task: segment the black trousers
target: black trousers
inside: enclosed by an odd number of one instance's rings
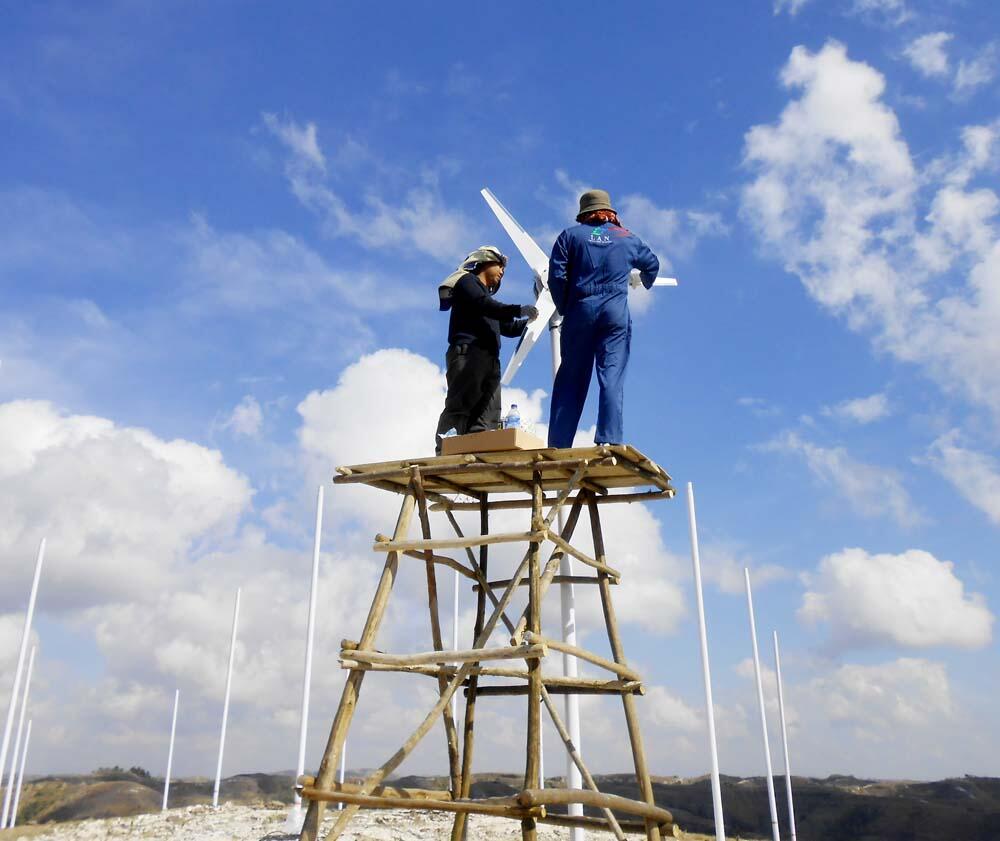
[[[448,387],[445,405],[438,422],[435,439],[436,443],[435,452],[440,455],[442,434],[453,428],[460,434],[496,429],[499,425],[501,409],[500,380],[500,363],[498,355],[476,345],[452,345],[446,353],[446,374]]]

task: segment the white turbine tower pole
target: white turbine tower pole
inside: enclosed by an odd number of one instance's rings
[[[342,749],[339,773],[339,781],[342,788],[343,786],[345,778],[347,741],[345,737],[344,745]],[[343,802],[338,802],[338,811],[343,810],[344,806]]]
[[[220,742],[216,774],[213,793],[213,808],[218,807],[223,761],[231,688],[236,643],[241,589],[237,588],[236,594],[233,618],[230,650],[220,737]]]
[[[23,783],[27,753],[30,741],[32,726],[32,720],[28,719],[25,737],[24,749],[21,755],[20,766],[17,779],[16,793],[14,799],[12,811],[10,819],[9,827],[13,828],[16,824],[17,812],[21,794]]]
[[[317,498],[312,565],[307,624],[302,699],[300,719],[299,745],[296,769],[296,782],[304,774],[310,699],[312,662],[313,657],[316,610],[324,500],[324,487],[320,485],[317,492]],[[289,828],[300,832],[304,816],[301,797],[296,788],[293,804],[288,817]]]
[[[0,752],[0,785],[6,766],[14,717],[16,710],[25,658],[31,630],[41,571],[45,554],[46,538],[40,541],[36,563],[22,635],[15,674]],[[8,779],[8,788],[13,781]]]
[[[453,650],[458,650],[459,646],[459,597],[460,577],[457,569],[454,574],[453,607]],[[457,710],[458,692],[452,694],[452,713],[453,719],[457,721],[458,714]]]
[[[173,709],[168,755],[162,804],[162,810],[165,811],[168,807],[168,798],[171,779],[176,727],[179,702],[179,689],[175,689],[175,699]]]
[[[777,631],[773,631],[773,638],[776,672],[776,676],[783,751],[785,770],[785,777],[788,815],[791,841],[796,841],[796,832],[791,781],[790,761],[788,749],[786,721],[783,699],[783,691],[778,636]]]
[[[702,663],[711,766],[711,780],[714,818],[717,841],[725,841],[724,818],[722,806],[713,699],[704,604],[693,485],[687,482],[687,493],[689,524],[699,627],[700,649]]]
[[[576,646],[575,589],[570,576],[574,575],[572,557],[567,553],[563,553],[560,563],[560,574],[565,577],[560,585],[560,595],[562,630],[562,641],[569,645]],[[568,693],[565,697],[566,726],[572,742],[582,756],[579,705],[579,696]],[[552,353],[553,383],[561,363],[560,337],[562,317],[556,312],[549,322]],[[573,759],[567,754],[566,788],[578,789],[583,787],[581,774]],[[578,677],[577,658],[564,652],[563,659],[564,675],[571,680]],[[570,828],[569,835],[571,841],[585,841],[585,834],[582,828]],[[569,815],[582,816],[584,811],[581,803],[568,804],[567,811]],[[565,527],[564,511],[562,507],[557,514],[561,533]]]
[[[28,702],[34,662],[36,653],[36,647],[32,646],[29,657],[24,686],[20,707],[18,726],[13,751],[8,778],[8,785],[4,794],[2,810],[0,817],[0,828],[9,826],[10,809],[14,788],[14,784],[18,767],[22,738],[24,734],[25,715]]]
[[[772,766],[767,729],[766,712],[764,699],[752,596],[749,569],[744,568],[745,581],[752,645],[758,703],[760,713],[762,734],[766,771],[766,781],[772,829],[773,841],[780,841],[773,780]]]

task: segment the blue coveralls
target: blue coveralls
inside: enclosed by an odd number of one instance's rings
[[[561,337],[561,364],[555,379],[551,406],[548,442],[549,447],[570,447],[583,410],[595,361],[600,392],[595,443],[623,444],[623,388],[630,347],[631,321],[628,305],[629,274],[632,268],[640,269],[643,285],[650,289],[659,271],[659,260],[639,238],[623,227],[610,222],[598,226],[578,224],[562,232],[553,247],[549,264],[548,284],[557,310],[563,317]]]

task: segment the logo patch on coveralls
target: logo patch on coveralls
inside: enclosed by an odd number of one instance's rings
[[[610,235],[606,234],[603,228],[599,227],[592,228],[592,231],[589,240],[591,244],[609,244],[611,241]]]

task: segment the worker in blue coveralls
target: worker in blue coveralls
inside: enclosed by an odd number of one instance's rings
[[[623,389],[630,349],[631,327],[628,298],[630,272],[634,268],[639,270],[642,283],[647,289],[652,286],[659,270],[659,261],[647,245],[621,225],[606,190],[593,189],[582,194],[576,225],[563,231],[553,247],[549,263],[548,284],[557,310],[563,319],[561,335],[561,363],[554,382],[548,437],[549,447],[571,447],[584,406],[595,362],[600,390],[595,444],[623,444]]]

